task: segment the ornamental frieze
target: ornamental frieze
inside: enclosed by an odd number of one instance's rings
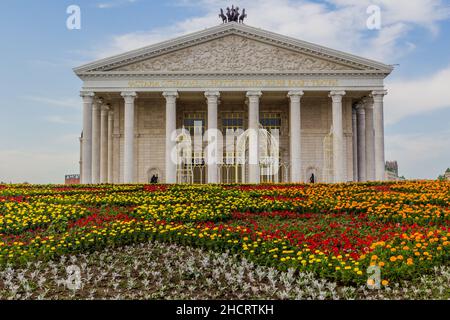
[[[116,71],[191,72],[290,72],[315,71],[328,71],[359,70],[354,68],[285,49],[243,37],[234,35],[230,35],[225,37],[187,48],[143,61],[118,68]]]

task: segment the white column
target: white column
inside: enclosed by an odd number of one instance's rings
[[[367,168],[366,163],[367,165],[366,158],[366,122],[365,107],[363,103],[359,103],[357,107],[357,120],[358,126],[357,130],[358,138],[357,137],[358,143],[358,181],[363,182],[367,180],[366,176]]]
[[[353,156],[352,155],[353,161],[353,181],[356,182],[358,181],[358,158],[357,154],[358,146],[357,122],[357,110],[356,108],[352,108],[352,132],[353,140],[352,138],[353,154],[352,152]]]
[[[129,184],[134,182],[135,164],[135,145],[135,100],[137,96],[136,92],[123,92],[122,95],[125,101],[125,119],[124,142],[124,183]]]
[[[176,132],[176,101],[178,97],[177,91],[170,92],[164,92],[163,95],[166,99],[166,163],[166,184],[173,184],[177,182],[177,166],[176,159],[173,159],[172,154],[176,147],[176,140],[172,139],[172,135]]]
[[[303,182],[302,168],[301,157],[301,100],[304,94],[304,91],[292,91],[287,94],[290,99],[290,122],[289,126],[290,130],[290,152],[291,174],[291,183],[299,183]]]
[[[92,121],[92,184],[96,184],[100,183],[100,146],[101,124],[101,117],[100,110],[103,103],[103,99],[99,99],[93,104]]]
[[[334,178],[334,182],[337,183],[345,182],[344,144],[343,127],[343,107],[342,102],[343,96],[347,93],[344,91],[333,91],[329,94],[332,99],[332,108],[333,130],[333,162]]]
[[[109,106],[103,104],[101,111],[101,127],[100,150],[100,183],[104,184],[108,182],[108,120]]]
[[[109,111],[108,116],[108,173],[108,177],[107,182],[111,184],[112,182],[113,184],[113,139],[114,119],[114,113],[113,111]]]
[[[384,96],[387,95],[387,90],[381,91],[373,91],[371,95],[374,101],[374,133],[375,155],[375,179],[378,181],[385,181],[385,156],[384,133],[384,103],[383,105]]]
[[[259,153],[259,124],[260,126],[259,117],[259,102],[262,92],[258,91],[251,91],[246,93],[249,100],[248,106],[249,108],[249,163],[249,183],[256,184],[260,184],[260,176]]]
[[[79,161],[80,183],[83,184],[83,142],[82,135],[79,139],[79,149],[80,147]]]
[[[92,92],[81,92],[80,96],[82,97],[83,101],[83,125],[82,150],[82,167],[81,174],[82,172],[81,183],[84,184],[88,184],[92,183],[92,112],[93,102],[95,94]]]
[[[207,159],[207,173],[208,177],[207,181],[211,184],[215,184],[219,183],[218,172],[218,164],[221,159],[219,159],[218,130],[218,105],[220,94],[220,92],[213,91],[215,92],[206,92],[205,97],[207,98],[208,112],[208,134],[207,138],[210,145],[207,150],[206,161]]]
[[[365,98],[363,101],[365,106],[365,114],[366,136],[366,181],[375,181],[375,154],[374,131],[373,106],[373,99],[369,98]]]

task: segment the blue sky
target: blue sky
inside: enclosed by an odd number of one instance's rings
[[[231,5],[231,1],[201,0],[188,1],[184,0],[157,1],[147,0],[40,0],[3,0],[0,16],[0,33],[2,41],[0,56],[0,84],[3,93],[0,102],[1,124],[0,129],[0,182],[62,183],[65,174],[78,173],[79,145],[77,138],[81,131],[81,100],[79,96],[81,81],[72,73],[72,68],[99,58],[122,52],[218,24],[217,12],[219,8]],[[435,178],[450,165],[450,99],[448,95],[450,80],[450,2],[442,0],[331,0],[323,1],[301,0],[283,0],[238,1],[234,4],[247,8],[249,15],[247,24],[382,61],[389,64],[400,64],[387,80],[389,94],[386,98],[386,159],[399,161],[400,173],[409,178]],[[368,30],[365,25],[367,18],[366,8],[373,3],[381,8],[382,25],[380,30]],[[78,5],[81,9],[81,30],[66,29],[67,9],[68,5]]]

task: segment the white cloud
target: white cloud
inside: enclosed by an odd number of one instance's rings
[[[444,5],[442,0],[329,0],[323,3],[319,3],[311,0],[262,0],[258,1],[242,0],[235,3],[238,7],[247,9],[248,16],[247,24],[341,50],[363,55],[367,57],[393,63],[397,58],[413,49],[415,45],[404,40],[405,36],[416,26],[427,28],[435,34],[438,32],[438,22],[450,16],[450,9]],[[96,59],[138,48],[177,36],[200,30],[218,24],[220,20],[217,16],[219,8],[224,5],[222,1],[210,0],[187,1],[179,0],[176,5],[187,6],[196,6],[202,8],[201,13],[195,17],[188,18],[170,26],[154,29],[147,32],[131,33],[115,36],[110,41],[111,45],[106,48],[97,48],[93,54]],[[367,31],[366,26],[367,15],[366,10],[370,4],[378,4],[382,9],[382,31]]]
[[[406,54],[408,52],[415,49],[415,45],[408,42],[399,43],[399,39],[405,37],[411,29],[411,27],[405,23],[397,23],[390,25],[383,28],[379,31],[377,36],[369,40],[366,48],[360,50],[359,54],[363,56],[370,57],[380,61],[384,61],[388,59],[387,57],[398,57],[398,53]]]
[[[450,107],[450,101],[448,97],[448,88],[450,81],[450,65],[449,67],[434,74],[417,79],[398,79],[394,81],[387,80],[387,84],[388,94],[385,99],[386,105],[385,111],[387,124],[393,124],[407,117],[421,114],[440,109]]]
[[[386,159],[397,160],[399,164],[399,174],[404,175],[408,178],[423,179],[435,179],[441,174],[450,166],[450,131],[442,131],[444,132],[430,133],[425,135],[421,134],[406,134],[390,135],[386,137]]]

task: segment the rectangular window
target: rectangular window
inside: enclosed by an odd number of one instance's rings
[[[265,129],[269,131],[272,130],[280,130],[282,122],[280,113],[263,113],[260,120],[261,124],[264,128]]]
[[[204,165],[203,142],[203,137],[206,130],[206,113],[202,112],[189,112],[184,114],[184,118],[183,123],[184,129],[190,133],[192,140],[192,146],[193,150],[192,157],[192,165]],[[195,136],[198,136],[197,141]]]
[[[222,120],[222,126],[223,132],[227,132],[225,131],[229,129],[235,130],[239,129],[243,129],[244,122],[243,119],[243,114],[241,113],[235,113],[230,112],[226,113],[223,113]]]
[[[185,115],[183,124],[185,129],[191,133],[189,134],[193,137],[196,132],[195,130],[199,130],[198,133],[199,134],[203,136],[206,130],[206,114],[201,112],[199,113],[186,113]]]
[[[242,112],[226,112],[222,114],[222,131],[224,135],[224,143],[225,141],[224,150],[224,163],[228,165],[234,165],[236,156],[236,139],[234,135],[237,134],[237,130],[244,130],[244,117]],[[231,136],[227,136],[230,134]]]

